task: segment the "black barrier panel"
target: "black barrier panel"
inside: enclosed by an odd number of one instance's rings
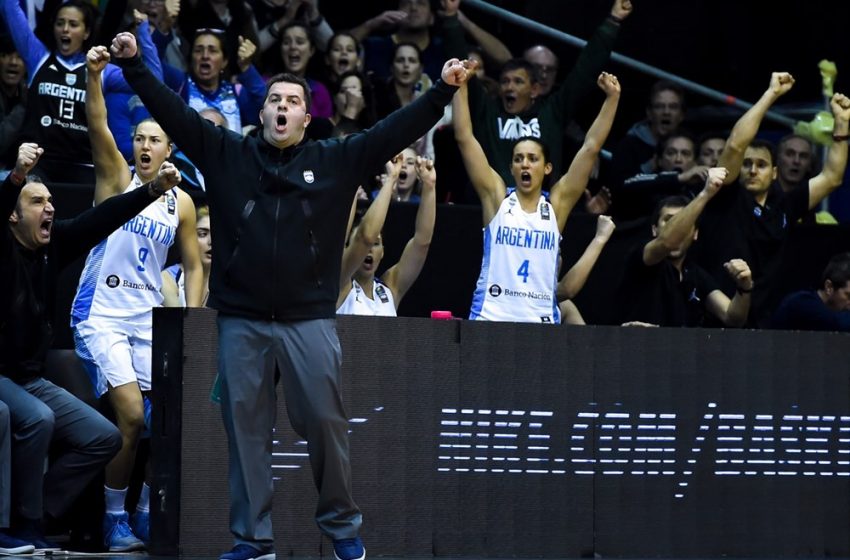
[[[350,418],[355,497],[364,512],[363,536],[371,555],[522,557],[576,557],[596,554],[613,557],[845,557],[850,555],[850,403],[846,364],[847,335],[838,334],[678,329],[579,328],[406,319],[342,317],[338,324],[344,355],[342,395]],[[155,310],[154,343],[155,380],[154,443],[155,497],[166,488],[167,503],[152,505],[155,528],[170,522],[177,533],[154,533],[154,550],[177,550],[188,555],[214,555],[231,546],[227,529],[226,448],[218,407],[209,400],[215,362],[214,311]],[[312,519],[316,498],[304,443],[288,426],[282,405],[274,438],[275,507],[274,520],[278,555],[331,556]],[[158,377],[164,349],[177,338],[159,326],[178,321],[184,341],[182,356],[168,355],[168,378]],[[155,419],[157,414],[174,415],[176,398],[181,399],[181,445],[158,432],[169,423]],[[180,466],[163,464],[157,457],[180,457]]]

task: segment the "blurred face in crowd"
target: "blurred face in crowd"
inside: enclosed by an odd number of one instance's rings
[[[396,189],[397,194],[403,195],[413,190],[418,179],[415,166],[417,154],[412,148],[406,148],[402,153],[402,163],[397,182]]]
[[[534,88],[530,77],[527,70],[523,68],[518,68],[502,72],[499,83],[501,96],[504,110],[508,113],[514,115],[521,113],[531,107],[534,94]]]
[[[766,196],[771,183],[776,179],[776,169],[773,165],[772,158],[769,150],[762,147],[751,147],[746,149],[740,175],[739,182],[761,202]]]
[[[171,154],[171,145],[168,137],[159,125],[150,118],[137,124],[133,137],[133,149],[136,172],[144,182],[154,180],[162,164]]]
[[[11,53],[0,54],[0,87],[9,95],[14,94],[18,89],[26,74],[24,62],[16,51],[9,52]]]
[[[672,137],[667,140],[665,147],[661,154],[658,164],[660,171],[676,171],[680,172],[688,170],[695,165],[695,156],[693,143],[688,137]]]
[[[400,0],[399,5],[399,10],[405,12],[408,16],[401,22],[400,26],[410,30],[420,31],[426,29],[433,23],[434,19],[429,0]]]
[[[336,112],[341,115],[346,107],[347,99],[352,96],[363,96],[363,85],[360,78],[355,75],[348,75],[340,83],[339,90],[334,97]]]
[[[548,48],[541,45],[537,45],[527,50],[524,54],[524,59],[534,65],[537,71],[539,80],[540,94],[545,95],[549,94],[554,86],[557,75],[559,64],[557,56]]]
[[[302,77],[305,75],[308,63],[314,52],[314,48],[308,33],[306,29],[300,26],[292,26],[285,30],[281,39],[281,54],[286,70],[294,74]]]
[[[224,52],[221,37],[215,34],[208,34],[204,33],[197,36],[194,40],[191,57],[191,65],[192,75],[198,85],[212,91],[218,87],[222,73],[228,64]]]
[[[542,146],[537,141],[524,140],[517,143],[514,148],[511,169],[512,175],[516,183],[516,189],[525,194],[537,194],[541,190],[544,179],[552,170],[552,165],[546,161]]]
[[[210,108],[206,108],[199,112],[200,116],[216,125],[221,127],[228,128],[228,123],[226,119],[220,111]]]
[[[338,77],[347,71],[354,70],[359,70],[359,56],[355,39],[348,35],[341,34],[335,37],[329,47],[327,58],[327,62],[330,69],[333,74]]]
[[[209,268],[211,264],[211,251],[212,245],[211,238],[210,221],[208,215],[199,215],[196,222],[196,230],[202,266]]]
[[[676,92],[669,90],[662,90],[655,94],[647,110],[647,117],[649,121],[651,131],[656,138],[660,138],[668,135],[677,129],[684,117],[682,100]]]
[[[72,6],[68,6],[60,9],[57,13],[54,23],[53,30],[58,52],[62,55],[67,57],[82,51],[83,43],[88,39],[90,32],[86,26],[83,13],[80,9]]]
[[[792,187],[797,185],[808,178],[811,170],[813,156],[811,144],[806,139],[795,137],[791,137],[780,144],[777,153],[777,171],[780,179],[784,186]]]
[[[711,167],[716,167],[725,145],[725,140],[721,138],[708,138],[701,143],[698,156],[698,164],[701,165]]]
[[[418,52],[412,47],[407,45],[403,45],[397,48],[393,60],[393,65],[392,70],[393,80],[399,85],[409,87],[418,82],[422,74],[422,67]]]
[[[52,202],[52,195],[43,183],[28,183],[22,189],[19,195],[17,206],[9,218],[10,226],[13,234],[20,244],[28,249],[35,250],[50,243],[54,216],[54,208]]]
[[[683,209],[683,207],[665,206],[661,209],[657,223],[653,225],[652,229],[653,237],[657,237],[670,220]],[[677,260],[683,258],[691,245],[697,239],[698,235],[696,227],[692,227],[692,232],[685,238],[679,248],[669,253],[668,259],[673,260]]]
[[[377,269],[384,255],[384,247],[382,238],[382,234],[380,234],[361,264],[356,274],[359,278],[374,278]]]

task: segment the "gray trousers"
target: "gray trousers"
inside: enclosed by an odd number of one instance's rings
[[[61,516],[95,475],[104,467],[121,448],[122,440],[119,430],[95,410],[65,390],[42,378],[37,378],[23,385],[19,385],[10,379],[0,375],[0,399],[8,407],[12,437],[11,456],[11,477],[14,482],[14,491],[12,497],[12,513],[25,518],[40,520],[45,512],[55,517]],[[55,444],[58,452],[50,462],[48,470],[44,471],[45,463],[51,444]]]
[[[358,536],[362,516],[351,496],[348,426],[339,391],[341,352],[334,319],[315,320],[285,323],[262,321],[219,315],[219,371],[222,381],[222,414],[229,445],[229,483],[231,502],[231,530],[238,544],[248,544],[263,549],[273,546],[271,516],[273,489],[271,462],[272,440],[277,408],[275,384],[275,365],[279,368],[283,392],[291,424],[296,432],[306,440],[314,479],[319,495],[315,518],[319,529],[333,540]]]
[[[10,418],[9,410],[5,403],[0,400],[0,529],[8,528],[10,522],[11,500],[11,441]]]

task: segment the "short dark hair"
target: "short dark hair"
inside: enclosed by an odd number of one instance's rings
[[[700,135],[697,139],[697,145],[698,150],[706,141],[716,139],[721,140],[725,143],[728,137],[728,133],[724,133],[719,131],[709,131]]]
[[[771,159],[771,165],[774,166],[776,165],[776,146],[771,142],[766,140],[758,139],[754,139],[747,148],[762,149],[768,151]]]
[[[850,252],[845,252],[833,256],[828,263],[823,273],[820,286],[824,286],[828,279],[836,289],[845,286],[850,280]]]
[[[681,104],[681,109],[685,111],[685,93],[683,88],[677,83],[667,80],[659,80],[652,85],[647,102],[647,106],[651,108],[653,100],[657,94],[663,91],[672,91],[679,97]]]
[[[672,195],[663,198],[658,201],[651,215],[651,225],[656,225],[663,209],[665,208],[684,208],[691,202],[691,198],[685,195]]]
[[[784,144],[790,140],[795,139],[799,139],[805,141],[809,145],[810,149],[813,153],[814,156],[814,143],[809,139],[801,135],[793,133],[791,133],[782,137],[777,144],[777,149],[781,149]]]
[[[4,34],[0,34],[0,55],[5,55],[17,52],[14,44],[12,38]]]
[[[669,142],[677,138],[684,138],[690,141],[694,149],[694,156],[696,159],[698,148],[698,144],[693,134],[686,130],[682,129],[677,129],[677,130],[665,136],[658,141],[656,145],[656,156],[660,158],[661,157]]]
[[[499,77],[503,76],[505,73],[516,70],[523,69],[528,73],[531,83],[536,84],[540,82],[539,72],[537,71],[537,67],[523,58],[512,58],[503,64],[499,73]]]
[[[306,111],[309,113],[312,102],[311,91],[308,82],[302,77],[289,73],[280,73],[270,78],[265,91],[263,100],[263,104],[265,104],[272,86],[280,82],[297,84],[303,88],[304,94],[304,99],[306,107]]]

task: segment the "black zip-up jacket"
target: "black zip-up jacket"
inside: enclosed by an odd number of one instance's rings
[[[0,374],[22,384],[43,374],[45,356],[53,340],[50,318],[53,317],[58,276],[64,267],[86,253],[115,230],[140,212],[155,199],[148,194],[148,189],[143,187],[112,198],[72,219],[54,221],[50,243],[34,251],[26,248],[17,241],[8,225],[2,228],[0,236]],[[15,208],[21,189],[8,178],[0,186],[0,215],[10,216]]]
[[[435,125],[456,89],[440,81],[420,98],[363,132],[340,139],[309,141],[281,150],[266,142],[261,134],[242,137],[208,122],[150,73],[137,56],[131,59],[115,59],[127,80],[157,122],[204,175],[214,235],[209,305],[225,314],[260,320],[293,321],[334,317],[345,233],[350,207],[358,185],[368,183],[369,175]]]

